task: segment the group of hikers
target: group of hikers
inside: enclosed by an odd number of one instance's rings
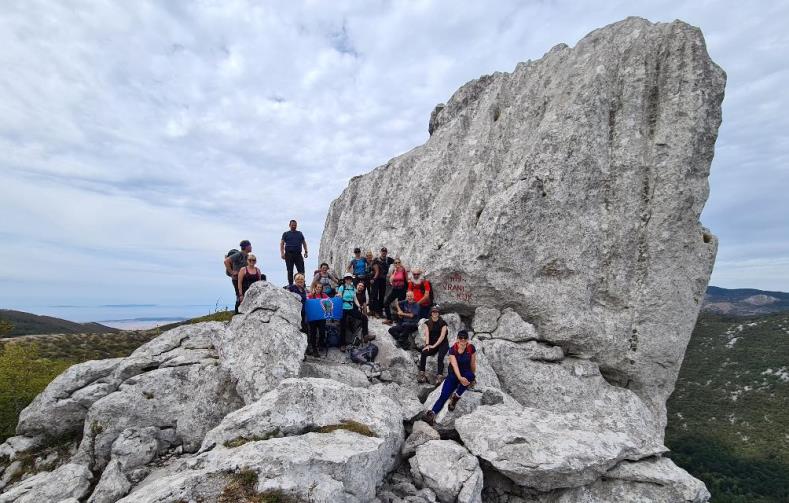
[[[425,319],[422,330],[424,345],[420,353],[417,381],[421,383],[443,384],[441,395],[432,408],[425,413],[424,419],[432,424],[437,414],[449,400],[448,410],[453,410],[464,391],[473,385],[476,368],[475,348],[468,340],[468,334],[464,329],[458,332],[456,342],[450,348],[447,323],[441,318],[440,309],[434,303],[433,289],[420,268],[407,269],[399,257],[391,258],[386,247],[382,247],[377,258],[370,249],[364,253],[357,247],[340,278],[327,263],[321,263],[307,287],[304,263],[309,254],[304,234],[297,230],[297,220],[291,220],[280,241],[280,256],[285,262],[288,280],[286,288],[300,298],[302,305],[302,331],[308,335],[307,355],[320,357],[319,348],[328,348],[327,319],[308,320],[305,307],[308,300],[340,298],[342,303],[342,313],[339,323],[339,350],[344,351],[353,344],[351,323],[361,324],[361,343],[368,343],[376,338],[369,334],[369,317],[382,318],[384,324],[391,325],[389,332],[400,347],[409,351],[412,336],[419,328],[420,320]],[[240,250],[230,250],[224,260],[226,273],[232,280],[236,300],[235,309],[236,314],[247,291],[254,282],[267,279],[258,267],[250,241],[244,240],[239,243]],[[426,359],[434,354],[437,358],[437,372],[434,377],[426,375]],[[444,380],[444,358],[449,354],[450,370]]]

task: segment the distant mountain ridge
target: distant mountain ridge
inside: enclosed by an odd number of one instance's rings
[[[752,316],[789,311],[789,293],[746,288],[742,289],[731,289],[709,286],[706,292],[702,307],[703,311],[717,314],[735,316]]]
[[[13,325],[13,329],[3,336],[6,337],[13,337],[27,335],[50,334],[90,334],[113,333],[121,332],[120,330],[93,322],[89,323],[79,323],[53,317],[37,315],[25,312],[5,309],[0,309],[0,319],[7,321]]]

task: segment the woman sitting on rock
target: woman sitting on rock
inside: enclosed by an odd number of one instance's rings
[[[448,336],[448,325],[440,316],[440,312],[437,306],[432,306],[430,313],[430,317],[423,326],[423,333],[425,344],[420,354],[419,373],[417,380],[420,384],[428,381],[425,371],[427,357],[432,356],[437,354],[437,371],[435,384],[439,384],[443,381],[444,359],[449,349]]]
[[[326,347],[326,319],[319,319],[308,322],[309,328],[307,354],[312,356],[319,357],[318,347]],[[312,285],[311,292],[307,295],[307,299],[329,299],[329,296],[323,293],[323,283],[317,282]]]
[[[256,263],[257,260],[254,254],[249,253],[247,256],[247,266],[240,268],[238,275],[238,286],[237,291],[239,292],[238,303],[240,304],[243,300],[245,294],[251,285],[255,282],[262,280],[266,280],[266,276],[257,268]]]
[[[473,345],[468,342],[468,333],[465,329],[457,333],[457,340],[450,350],[450,371],[444,381],[440,396],[432,408],[425,413],[423,420],[432,426],[435,422],[435,417],[441,410],[448,399],[448,410],[453,411],[460,398],[467,388],[471,387],[475,384],[476,361],[476,351]]]

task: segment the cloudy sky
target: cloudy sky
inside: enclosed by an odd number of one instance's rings
[[[8,1],[0,6],[0,307],[133,303],[202,304],[231,301],[231,289],[220,264],[224,253],[242,238],[250,238],[263,270],[275,281],[284,282],[284,267],[278,256],[278,241],[290,218],[297,218],[313,253],[307,269],[313,269],[328,205],[349,180],[426,141],[429,112],[466,81],[494,71],[511,71],[519,61],[538,58],[558,42],[573,45],[589,31],[634,14],[658,22],[680,18],[703,29],[712,58],[729,73],[723,120],[712,169],[711,194],[702,219],[721,239],[712,283],[723,287],[751,287],[789,291],[789,92],[789,34],[789,2],[689,2],[447,1],[269,2],[231,1]]]

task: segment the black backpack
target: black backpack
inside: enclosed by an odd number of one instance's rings
[[[226,253],[225,258],[228,258],[237,253],[240,253],[240,251],[236,249],[231,249]],[[227,273],[227,270],[225,270],[225,274],[229,277],[232,277],[232,275]]]
[[[431,288],[429,292],[429,296],[430,304],[433,305],[434,301],[433,290],[432,285],[431,283]],[[420,283],[420,287],[423,295],[423,297],[426,291],[425,282],[428,280],[424,280]]]
[[[377,355],[379,350],[377,346],[373,343],[369,343],[363,346],[353,348],[350,353],[350,357],[353,362],[358,363],[368,363],[374,361]]]

